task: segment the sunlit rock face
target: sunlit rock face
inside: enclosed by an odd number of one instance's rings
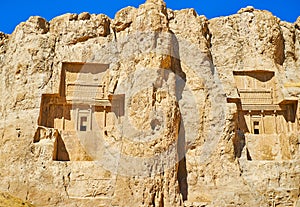
[[[173,11],[167,8],[163,1],[148,0],[138,8],[128,7],[117,12],[113,20],[102,14],[66,14],[55,18],[49,22],[40,17],[31,17],[16,27],[15,31],[9,35],[0,32],[0,63],[1,71],[0,94],[1,98],[0,113],[0,160],[0,191],[7,192],[37,206],[171,206],[299,206],[300,162],[299,143],[300,115],[299,111],[300,83],[300,18],[294,23],[283,22],[269,12],[247,7],[230,16],[211,19],[199,15],[192,9]]]

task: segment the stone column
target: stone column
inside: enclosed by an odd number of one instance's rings
[[[106,125],[106,106],[104,106],[104,113],[103,118],[104,116],[103,121],[103,129],[105,129]]]
[[[264,120],[264,110],[261,110],[261,128],[262,132],[260,133],[264,134],[265,133]]]
[[[275,129],[275,133],[278,134],[277,123],[277,112],[278,111],[274,110],[274,115],[273,113],[274,121]]]
[[[75,126],[75,130],[79,130],[79,108],[76,108],[76,114],[75,123],[76,121]]]
[[[62,130],[65,130],[65,104],[63,104],[62,107],[62,115],[63,113],[62,118]]]
[[[249,117],[249,119],[250,123],[249,121],[250,125],[250,133],[253,134],[254,132],[254,130],[252,120],[251,111],[248,111]]]
[[[288,132],[292,132],[294,130],[292,130],[291,115],[291,108],[288,104],[287,106],[287,112],[288,126]]]
[[[87,131],[91,131],[92,129],[92,119],[93,121],[92,116],[92,109],[90,105],[89,114],[89,118],[87,119],[90,119],[86,121],[88,121]]]

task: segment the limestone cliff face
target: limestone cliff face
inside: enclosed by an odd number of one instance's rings
[[[30,17],[26,22],[19,24],[11,35],[0,33],[1,101],[0,110],[0,176],[0,191],[8,192],[37,206],[249,206],[300,206],[300,153],[299,145],[300,115],[299,111],[300,83],[300,18],[294,23],[283,22],[268,12],[247,7],[233,15],[209,20],[190,9],[175,11],[168,9],[163,1],[148,0],[138,8],[128,7],[119,11],[113,20],[102,14],[66,14],[55,18],[49,22],[40,17]]]

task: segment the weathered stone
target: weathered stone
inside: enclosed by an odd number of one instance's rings
[[[3,206],[7,206],[22,207],[20,206],[27,207],[35,207],[27,202],[24,202],[20,199],[14,197],[6,193],[0,193],[0,205]]]
[[[255,10],[254,7],[250,6],[245,7],[247,8],[243,8],[238,11],[238,15],[239,14],[246,12],[253,12]]]
[[[6,34],[2,32],[0,32],[0,45],[1,51],[4,51],[0,53],[2,54],[6,51],[5,50],[2,46],[4,45],[7,40],[8,42],[9,35]]]
[[[89,20],[91,16],[88,12],[84,12],[78,15],[78,20]]]
[[[43,18],[36,16],[32,16],[34,17],[30,17],[25,23],[22,23],[25,25],[19,25],[19,28],[22,28],[23,32],[27,34],[33,33],[40,34],[44,34],[48,32],[49,30],[49,23]]]
[[[50,32],[54,35],[59,37],[61,41],[65,42],[69,44],[75,44],[79,42],[83,42],[89,39],[102,36],[104,37],[110,35],[110,19],[105,15],[99,14],[101,15],[91,15],[87,13],[83,13],[79,15],[78,14],[78,18],[72,14],[66,14],[55,18],[50,21]]]
[[[127,7],[123,9],[116,13],[115,18],[113,21],[113,25],[112,26],[115,30],[117,32],[123,31],[124,30],[130,26],[133,20],[135,12],[136,12],[136,8],[132,7]]]
[[[1,69],[0,96],[2,101],[0,107],[0,191],[8,192],[37,206],[194,206],[299,206],[300,159],[299,144],[300,115],[299,108],[300,86],[300,17],[294,24],[281,21],[269,12],[248,7],[240,10],[237,14],[210,20],[191,9],[176,11],[168,9],[163,1],[148,0],[138,8],[128,7],[119,11],[113,20],[102,14],[66,14],[55,18],[49,22],[39,17],[33,17],[18,26],[11,35],[0,34],[0,65]]]

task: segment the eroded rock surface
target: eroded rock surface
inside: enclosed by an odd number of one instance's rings
[[[199,15],[192,9],[173,11],[167,8],[163,1],[148,0],[138,8],[128,7],[119,11],[113,20],[102,14],[66,14],[55,18],[49,22],[40,17],[30,17],[26,22],[19,24],[11,35],[0,33],[1,100],[0,111],[0,175],[0,190],[12,194],[37,206],[205,206],[300,206],[300,158],[299,145],[300,115],[299,108],[300,86],[300,18],[294,23],[283,22],[269,12],[247,7],[230,16],[211,19]]]

